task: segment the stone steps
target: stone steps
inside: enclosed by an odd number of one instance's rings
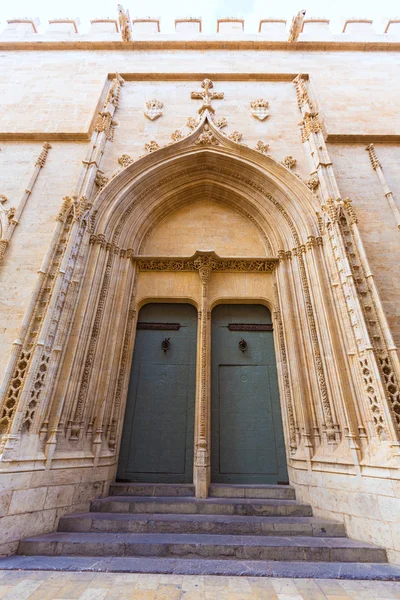
[[[91,511],[96,512],[135,513],[166,514],[203,514],[271,516],[312,516],[311,506],[299,503],[295,500],[254,499],[238,498],[214,498],[200,499],[188,497],[177,498],[165,497],[110,496],[91,503]]]
[[[155,534],[115,533],[80,533],[56,532],[26,539],[20,543],[20,553],[27,555],[39,554],[45,556],[59,555],[100,556],[137,556],[232,559],[247,560],[312,561],[371,562],[378,563],[387,561],[386,552],[382,549],[373,545],[354,541],[347,538],[298,537],[193,534]]]
[[[104,513],[87,513],[65,516],[60,519],[58,530],[64,532],[105,532],[148,533],[197,533],[233,535],[254,535],[340,537],[345,537],[345,529],[343,524],[311,517],[273,517],[185,514],[156,514]]]
[[[0,559],[0,569],[18,571],[51,571],[133,573],[188,575],[198,576],[205,575],[223,575],[257,577],[335,579],[388,581],[400,581],[400,567],[389,563],[332,562],[286,561],[252,561],[248,560],[175,558],[92,556],[23,556],[15,555]]]
[[[351,578],[354,572],[360,578],[387,576],[400,579],[400,573],[387,564],[386,551],[376,546],[347,539],[343,524],[313,517],[311,507],[296,501],[293,489],[289,486],[211,485],[208,499],[196,499],[192,485],[117,483],[110,487],[110,496],[91,502],[91,512],[65,516],[60,519],[58,532],[29,538],[19,544],[19,555],[10,563],[22,569],[40,569],[38,557],[50,568],[60,569],[62,564],[73,570],[75,564],[86,570],[118,570],[123,571],[200,574],[234,574],[313,577],[337,574]],[[336,563],[342,565],[339,571],[335,568]]]
[[[148,484],[144,483],[124,483],[116,482],[111,485],[109,493],[112,496],[120,495],[127,496],[141,496],[156,497],[160,496],[165,497],[186,497],[184,496],[194,497],[195,493],[195,488],[193,484],[156,484],[152,483]]]
[[[295,491],[291,486],[285,485],[238,485],[233,486],[229,484],[211,484],[209,488],[209,497],[230,498],[268,499],[295,499]]]

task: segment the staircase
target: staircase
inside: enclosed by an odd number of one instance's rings
[[[233,574],[316,577],[337,577],[387,579],[400,578],[400,569],[388,564],[385,550],[373,545],[347,539],[343,524],[313,517],[311,507],[296,501],[294,489],[288,486],[276,485],[211,485],[209,499],[195,499],[192,485],[114,483],[110,489],[110,496],[91,503],[91,512],[61,517],[57,532],[29,538],[19,544],[19,556],[12,557],[17,568],[40,568],[44,556],[46,568],[200,574]],[[0,561],[0,568],[11,568],[4,565],[4,561]]]

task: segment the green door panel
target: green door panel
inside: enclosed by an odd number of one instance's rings
[[[124,424],[119,460],[118,479],[124,481],[190,483],[193,477],[194,413],[195,392],[197,329],[197,312],[193,306],[185,304],[148,304],[142,308],[139,315]],[[163,329],[164,324],[179,323],[179,329],[174,330]],[[161,346],[164,338],[169,338],[170,347],[165,353]],[[145,325],[148,329],[139,329]]]
[[[271,483],[284,482],[288,480],[273,338],[273,331],[230,331],[228,324],[255,325],[271,324],[271,315],[266,307],[259,305],[219,305],[213,310],[212,317],[212,446],[211,450],[212,462],[212,481],[219,483]],[[243,353],[239,347],[239,343],[242,338],[247,342],[247,348]]]

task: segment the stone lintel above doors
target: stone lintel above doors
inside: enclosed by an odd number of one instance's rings
[[[204,267],[208,267],[210,271],[237,272],[260,272],[271,273],[275,270],[276,264],[280,261],[276,258],[257,258],[259,257],[240,258],[220,257],[213,251],[196,251],[194,255],[190,257],[170,257],[148,256],[132,256],[130,259],[137,263],[139,271],[154,271],[195,272]]]

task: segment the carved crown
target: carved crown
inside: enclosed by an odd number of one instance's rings
[[[153,109],[162,109],[164,105],[164,103],[158,100],[154,99],[151,100],[146,102],[146,106],[148,110]]]
[[[269,102],[261,98],[251,102],[250,105],[253,110],[260,109],[267,109],[269,105]]]

